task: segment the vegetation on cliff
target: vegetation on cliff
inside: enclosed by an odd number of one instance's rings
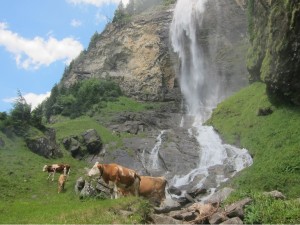
[[[69,88],[60,87],[60,88],[56,85],[52,88],[51,92],[51,96],[44,102],[42,106],[47,120],[49,120],[52,115],[56,115],[60,114],[64,116],[69,116],[73,118],[77,117],[87,112],[88,110],[93,109],[94,111],[98,111],[106,107],[108,101],[115,101],[118,97],[122,95],[121,91],[118,85],[113,82],[108,80],[92,79],[88,79],[79,82]]]
[[[248,3],[248,27],[250,38],[251,46],[248,51],[247,67],[251,75],[251,79],[255,81],[260,80],[266,83],[267,87],[268,93],[276,98],[291,102],[298,105],[300,104],[300,56],[299,52],[300,48],[300,23],[300,2],[295,0],[277,1],[272,1],[250,0]]]

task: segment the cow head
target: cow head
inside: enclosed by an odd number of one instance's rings
[[[102,164],[99,164],[99,162],[96,162],[94,166],[92,167],[88,173],[88,175],[89,177],[97,175],[100,175],[100,169],[97,167]]]
[[[43,172],[46,172],[47,171],[48,165],[44,165],[43,170]]]

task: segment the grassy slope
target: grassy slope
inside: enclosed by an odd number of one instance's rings
[[[64,157],[60,159],[46,159],[29,151],[24,142],[21,138],[8,139],[4,134],[0,132],[0,136],[5,142],[5,147],[0,148],[0,223],[54,223],[58,224],[65,223],[71,223],[75,224],[82,223],[104,224],[115,223],[141,223],[146,210],[148,210],[147,203],[140,199],[128,198],[123,198],[119,200],[81,200],[75,195],[74,186],[77,178],[81,176],[85,176],[85,169],[88,165],[84,162],[73,159],[67,151],[63,150]],[[61,121],[51,126],[57,130],[57,139],[59,142],[66,136],[80,134],[86,130],[91,128],[96,129],[105,144],[112,142],[116,142],[121,144],[121,139],[99,123],[93,118],[84,116],[73,120],[63,118],[59,118]],[[59,194],[57,192],[57,174],[54,182],[46,181],[47,174],[41,171],[44,164],[58,163],[56,162],[65,162],[71,165],[70,179],[66,182],[66,192]],[[136,111],[145,110],[146,105],[129,100],[122,97],[120,101],[112,103],[105,110],[105,116],[111,113],[125,110],[130,111]],[[139,212],[129,217],[121,216],[116,213],[119,209],[127,209],[129,208],[137,208]]]
[[[270,191],[276,189],[282,192],[289,197],[293,198],[300,197],[300,136],[300,108],[296,107],[276,105],[272,105],[265,92],[265,85],[261,83],[255,83],[236,94],[220,104],[214,112],[212,118],[207,122],[214,126],[220,133],[227,143],[235,144],[248,149],[254,158],[254,163],[251,167],[244,170],[239,176],[234,179],[234,184],[241,191],[257,190],[258,191]],[[257,109],[271,107],[274,111],[271,115],[265,116],[257,116]]]

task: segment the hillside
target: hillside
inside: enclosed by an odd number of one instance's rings
[[[59,159],[47,159],[32,152],[27,148],[23,139],[15,136],[9,138],[0,131],[0,138],[5,144],[0,151],[0,196],[1,200],[0,205],[0,223],[9,224],[14,224],[39,223],[37,224],[50,223],[58,224],[69,223],[75,224],[82,223],[102,224],[121,223],[142,223],[144,219],[144,214],[150,209],[142,199],[128,198],[113,201],[109,200],[81,199],[74,193],[74,188],[77,178],[81,176],[85,177],[86,172],[85,168],[89,167],[86,162],[77,160],[71,157],[68,153],[64,151],[64,157]],[[43,165],[67,161],[71,166],[71,171],[69,179],[66,183],[66,190],[58,195],[57,191],[57,173],[54,181],[47,180],[47,174],[42,171]],[[134,215],[130,218],[124,215],[118,213],[121,209],[133,211]],[[60,130],[62,133],[68,131]],[[82,123],[76,126],[81,127]],[[84,124],[88,121],[84,119]],[[96,122],[91,119],[90,122]]]
[[[275,102],[269,99],[266,93],[264,83],[254,83],[223,102],[214,110],[212,118],[207,122],[214,126],[217,131],[221,134],[225,142],[235,144],[249,150],[253,157],[254,163],[251,167],[242,172],[238,177],[234,179],[233,186],[239,187],[239,191],[243,192],[252,191],[269,191],[275,189],[281,191],[290,198],[295,198],[299,197],[300,183],[299,185],[300,173],[300,158],[298,156],[300,152],[299,128],[300,126],[300,108],[298,107]],[[266,115],[260,113],[262,110],[267,111]]]

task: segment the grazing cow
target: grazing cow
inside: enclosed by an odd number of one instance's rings
[[[167,180],[163,177],[162,177],[161,177],[141,176],[141,180],[139,190],[139,195],[144,197],[148,199],[152,202],[158,205],[166,198],[165,193],[165,189],[167,182]],[[120,188],[119,191],[122,195],[127,195],[131,193],[126,191],[125,191]]]
[[[138,192],[141,178],[140,177],[134,170],[112,163],[113,164],[101,164],[97,162],[96,163],[88,173],[88,176],[92,176],[100,174],[100,178],[101,176],[107,185],[108,184],[112,189],[111,190],[111,198],[118,198],[118,188],[121,188],[127,191],[129,191],[135,195],[138,196]]]
[[[53,182],[54,178],[56,172],[61,173],[62,173],[67,176],[69,176],[70,170],[70,165],[66,164],[54,164],[50,165],[45,165],[43,168],[43,172],[48,172],[49,175],[47,179],[49,179],[52,174],[52,180]]]
[[[62,173],[59,177],[58,182],[58,193],[59,193],[64,190],[66,180],[67,176],[63,174]]]

